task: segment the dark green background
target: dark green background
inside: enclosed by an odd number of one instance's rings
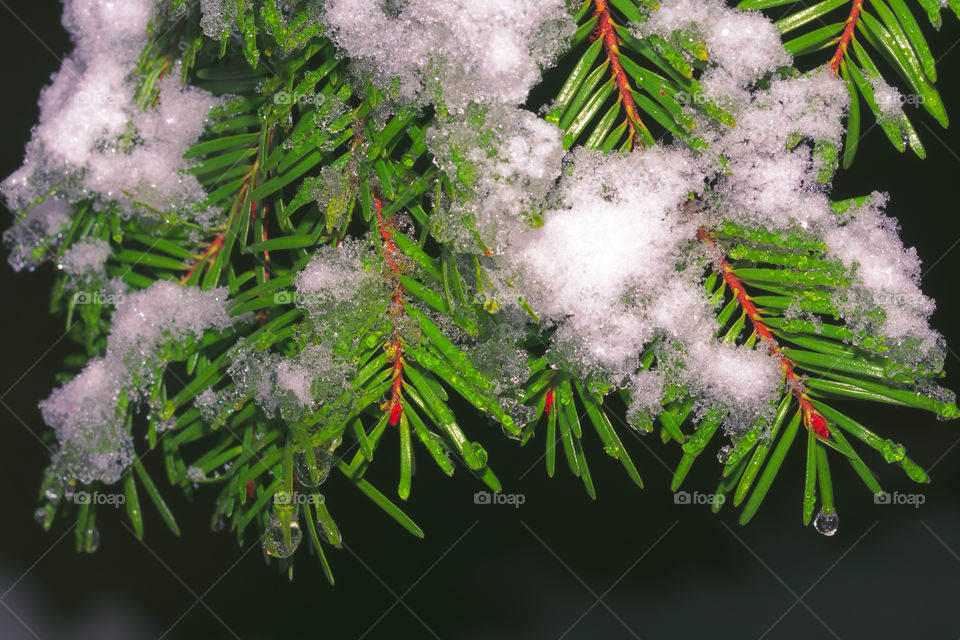
[[[922,507],[877,505],[847,465],[834,465],[841,525],[837,536],[828,539],[800,525],[802,446],[795,446],[762,509],[749,527],[740,528],[731,508],[714,517],[705,506],[675,506],[667,485],[680,449],[626,436],[648,488],[636,491],[618,465],[591,443],[598,501],[589,501],[580,484],[558,465],[558,477],[549,482],[540,461],[541,440],[522,449],[487,424],[463,424],[470,435],[483,441],[507,492],[523,492],[526,502],[519,508],[473,504],[479,485],[467,472],[446,480],[431,464],[422,464],[407,509],[428,534],[423,542],[408,536],[337,476],[328,483],[328,501],[344,533],[346,548],[330,553],[338,584],[330,588],[316,563],[302,552],[293,583],[264,563],[257,545],[238,549],[231,536],[207,531],[210,493],[189,504],[172,490],[165,490],[184,531],[180,540],[170,534],[147,504],[145,544],[128,532],[122,512],[101,511],[102,547],[94,556],[77,555],[66,520],[45,535],[33,521],[37,483],[49,455],[37,437],[44,429],[36,404],[50,392],[59,360],[73,348],[61,337],[63,324],[46,313],[52,267],[18,275],[2,264],[0,310],[0,479],[4,497],[0,513],[0,638],[160,638],[224,637],[449,638],[801,638],[960,638],[960,539],[958,423],[941,423],[919,412],[860,405],[851,411],[880,433],[905,443],[915,461],[932,468],[933,485],[917,487],[873,455],[866,457],[888,491],[923,492]],[[880,189],[892,194],[889,212],[902,220],[904,243],[915,246],[929,268],[922,286],[939,303],[934,323],[956,348],[960,343],[960,318],[955,285],[960,259],[960,219],[957,204],[960,135],[923,117],[914,119],[930,155],[926,161],[895,153],[877,128],[862,142],[855,170],[839,176],[834,194],[837,199]],[[37,114],[36,96],[70,47],[54,0],[0,2],[1,177],[16,169]],[[944,96],[951,114],[960,119],[960,27],[945,11],[945,28],[931,40],[941,65]],[[686,489],[711,491],[719,467],[705,459],[687,480]],[[394,461],[381,459],[374,482],[392,493],[396,472]],[[959,389],[960,358],[949,355],[947,385]]]

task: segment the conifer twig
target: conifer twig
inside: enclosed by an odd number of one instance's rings
[[[863,0],[854,0],[843,31],[840,37],[837,47],[833,56],[828,64],[835,74],[839,74],[839,68],[846,54],[847,48],[854,36],[854,30],[859,20],[862,8]]]
[[[613,20],[606,0],[595,0],[597,22],[596,37],[601,38],[603,43],[604,49],[611,66],[611,75],[627,116],[627,125],[630,132],[630,138],[637,147],[642,145],[637,129],[646,129],[639,115],[633,95],[633,89],[620,61],[620,39],[616,32],[617,25]]]
[[[793,362],[782,350],[769,328],[763,321],[759,312],[742,284],[725,258],[722,251],[710,234],[705,229],[699,228],[697,238],[704,242],[710,250],[715,265],[753,326],[761,341],[768,349],[770,354],[778,361],[783,371],[786,386],[796,398],[802,410],[804,425],[818,436],[826,440],[830,434],[826,419],[814,408],[807,395],[803,379],[795,371]]]
[[[403,270],[398,258],[398,251],[394,238],[396,216],[384,219],[382,200],[379,192],[374,190],[375,212],[385,267],[389,278],[391,290],[391,303],[388,313],[394,317],[392,335],[387,346],[388,357],[392,365],[392,377],[391,396],[385,408],[389,413],[389,424],[394,427],[399,421],[403,412],[401,400],[402,394],[404,358],[403,349],[399,331],[399,317],[404,314],[403,288],[399,278]]]

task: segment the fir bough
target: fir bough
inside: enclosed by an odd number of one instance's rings
[[[144,495],[176,534],[180,528],[140,458],[162,456],[167,483],[213,498],[213,529],[229,528],[241,543],[255,539],[286,568],[300,545],[312,549],[332,582],[327,550],[342,538],[323,492],[329,474],[341,475],[358,493],[337,487],[335,512],[362,494],[415,536],[423,531],[364,475],[376,458],[400,456],[399,499],[409,498],[417,458],[451,473],[460,465],[495,492],[502,486],[480,441],[503,433],[525,445],[540,435],[550,476],[559,458],[596,495],[588,464],[601,449],[643,487],[627,449],[634,429],[680,445],[674,491],[700,455],[716,451],[721,467],[715,510],[729,497],[745,524],[755,513],[799,434],[807,441],[802,520],[830,536],[838,526],[829,462],[849,463],[873,494],[883,491],[863,458],[895,463],[916,483],[930,479],[902,448],[833,407],[849,398],[925,409],[945,419],[958,417],[952,394],[932,382],[943,375],[944,344],[927,323],[934,304],[918,290],[919,258],[902,247],[882,193],[835,203],[827,198],[833,173],[853,164],[867,107],[895,147],[925,154],[899,92],[882,78],[888,70],[930,116],[947,126],[932,55],[912,10],[903,0],[826,0],[809,7],[781,0],[741,3],[740,11],[697,0],[546,2],[270,0],[65,1],[65,22],[77,46],[40,100],[42,113],[23,167],[1,186],[18,220],[5,236],[15,269],[53,260],[61,270],[52,298],[83,358],[70,359],[71,377],[41,405],[54,436],[37,519],[48,529],[58,512],[76,519],[77,547],[91,552],[97,546],[96,505],[75,496],[122,482],[127,514],[141,537]],[[465,429],[450,404],[456,395],[490,423]],[[918,6],[937,28],[941,4],[920,1]]]

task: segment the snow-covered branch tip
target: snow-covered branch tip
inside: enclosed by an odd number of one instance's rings
[[[400,277],[403,272],[403,267],[399,260],[398,251],[394,238],[396,231],[396,215],[384,219],[382,198],[378,190],[373,190],[374,205],[384,267],[390,288],[390,301],[387,312],[393,319],[392,333],[386,345],[388,359],[392,364],[392,381],[390,398],[383,408],[389,413],[389,423],[392,427],[398,424],[403,412],[402,403],[404,355],[400,332],[400,318],[405,312],[404,293]]]
[[[620,60],[620,37],[617,33],[617,26],[612,17],[606,0],[595,0],[595,14],[597,21],[595,37],[602,39],[605,52],[610,64],[612,80],[616,87],[621,102],[626,113],[626,121],[630,136],[631,144],[639,147],[643,144],[638,130],[647,130],[640,117],[633,95],[633,89]]]
[[[722,249],[705,229],[700,228],[697,233],[698,238],[707,245],[710,250],[715,267],[721,275],[743,311],[753,326],[762,344],[766,346],[771,356],[778,361],[782,369],[786,386],[795,397],[801,408],[804,426],[823,439],[829,439],[830,433],[827,422],[821,413],[814,408],[807,394],[802,377],[796,373],[793,362],[784,352],[769,328],[764,322],[758,310],[731,266],[725,259]]]
[[[216,0],[174,3],[151,0],[64,0],[64,22],[76,46],[40,97],[40,116],[22,168],[0,184],[0,192],[19,218],[5,237],[15,269],[57,261],[54,306],[70,314],[71,337],[82,338],[88,365],[41,405],[58,447],[47,474],[41,520],[46,529],[76,485],[120,483],[134,496],[139,483],[175,532],[179,530],[138,461],[141,436],[154,448],[162,431],[165,469],[173,486],[220,484],[214,512],[242,540],[258,527],[266,554],[283,562],[308,539],[330,576],[322,548],[340,537],[318,488],[335,460],[356,447],[353,462],[338,465],[351,482],[415,536],[422,531],[363,476],[383,433],[399,432],[401,500],[409,498],[416,441],[451,475],[456,454],[494,492],[501,488],[481,443],[467,438],[452,407],[469,407],[522,442],[545,435],[547,470],[552,476],[557,449],[595,497],[587,459],[595,442],[580,436],[589,427],[639,487],[643,484],[617,431],[623,422],[683,446],[674,488],[716,434],[730,441],[718,449],[727,491],[751,518],[803,423],[808,446],[805,518],[822,503],[821,534],[838,529],[828,460],[850,462],[873,493],[880,491],[843,432],[924,483],[929,477],[903,450],[828,404],[855,397],[919,408],[946,419],[960,417],[953,394],[934,384],[944,371],[945,343],[930,323],[935,303],[922,292],[918,252],[904,246],[883,194],[832,202],[832,177],[855,156],[862,95],[895,146],[924,153],[897,88],[886,85],[865,51],[911,62],[903,79],[944,127],[948,119],[933,85],[934,59],[912,25],[888,39],[903,11],[864,11],[863,0],[831,0],[812,12],[850,14],[821,29],[802,2],[682,0],[490,0]],[[91,551],[94,505],[76,523]],[[936,27],[938,2],[922,0]],[[775,8],[777,23],[748,6]],[[270,51],[269,74],[257,63]],[[294,490],[312,501],[291,503]]]

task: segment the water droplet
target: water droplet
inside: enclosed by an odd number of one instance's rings
[[[733,451],[733,447],[730,445],[725,445],[719,449],[717,453],[717,460],[722,464],[726,464],[732,455]]]
[[[839,524],[838,514],[834,511],[829,514],[825,514],[822,509],[817,514],[814,520],[814,528],[820,533],[826,536],[833,536],[837,531]]]
[[[47,512],[44,507],[40,507],[35,510],[34,515],[34,520],[42,526],[46,527],[47,516]]]
[[[91,527],[85,533],[85,542],[84,551],[88,553],[92,553],[96,552],[100,545],[100,533],[98,527]]]
[[[302,539],[302,533],[297,520],[291,520],[287,529],[283,528],[282,519],[275,514],[271,514],[266,533],[262,541],[263,550],[266,554],[280,559],[287,558],[295,552]]]
[[[642,425],[632,422],[627,425],[637,434],[637,435],[644,436],[648,435],[653,431],[646,428],[646,425]]]
[[[891,463],[901,462],[905,456],[905,448],[901,445],[890,440],[885,440],[881,447],[881,452],[886,462]]]
[[[509,430],[505,426],[501,426],[501,430],[505,436],[512,440],[518,441],[522,440],[522,434]]]
[[[341,538],[338,531],[331,529],[325,521],[318,520],[317,533],[321,541],[339,548],[341,547]]]
[[[620,447],[616,445],[606,445],[604,448],[605,453],[610,456],[614,458],[619,458]]]
[[[429,436],[436,444],[440,449],[448,461],[453,465],[454,461],[452,452],[449,446],[442,436],[431,432],[430,431]]]
[[[294,469],[297,480],[302,486],[310,488],[316,487],[324,483],[329,475],[334,459],[333,454],[330,450],[323,446],[313,447],[313,456],[315,464],[315,476],[311,471],[311,464],[307,457],[306,453],[302,451],[294,453]]]
[[[317,532],[320,539],[324,542],[339,548],[342,542],[342,536],[329,516],[327,518],[317,517]],[[326,500],[322,494],[317,494],[318,498],[319,504],[323,504]]]
[[[211,526],[211,530],[214,532],[219,532],[224,530],[226,526],[226,519],[222,513],[216,513],[212,521]]]
[[[485,449],[478,442],[474,442],[470,445],[479,462],[480,468],[487,466],[488,455]]]
[[[63,491],[63,498],[68,501],[73,499],[75,493],[76,487],[76,482],[73,478],[64,480],[62,483]]]

